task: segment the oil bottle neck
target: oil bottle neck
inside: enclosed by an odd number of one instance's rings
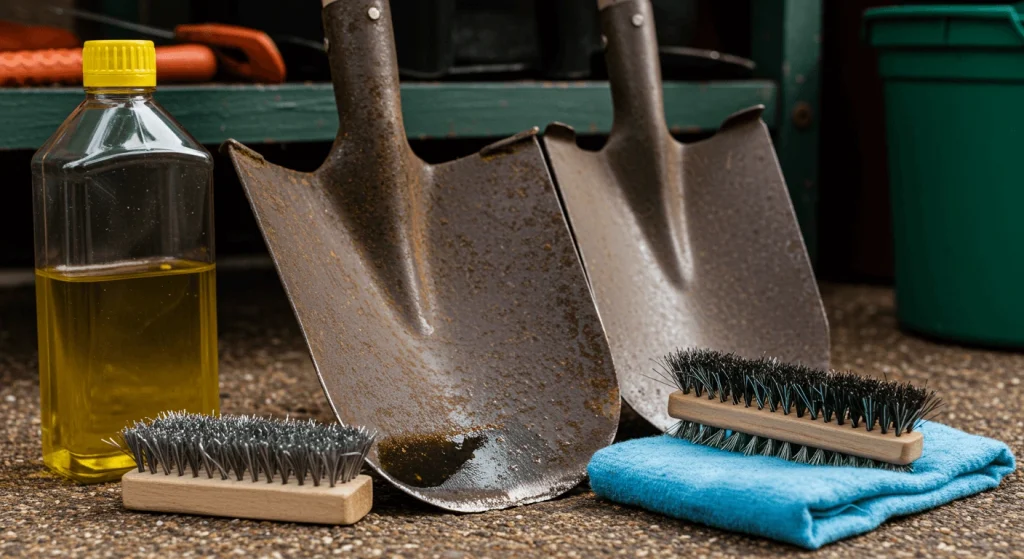
[[[133,99],[146,98],[151,98],[155,88],[149,87],[123,88],[85,88],[87,99],[94,100],[124,101]]]

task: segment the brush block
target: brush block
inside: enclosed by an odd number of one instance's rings
[[[812,420],[806,415],[800,419],[793,413],[787,414],[733,404],[731,400],[723,402],[676,391],[670,395],[668,412],[671,417],[711,426],[812,447],[900,465],[909,464],[921,456],[923,445],[923,436],[918,432],[903,433],[899,438],[892,431],[883,435],[879,430],[867,431],[862,424],[855,429],[848,421],[844,426],[834,422],[826,423],[822,419]]]
[[[186,476],[155,474],[134,470],[122,476],[123,504],[127,509],[238,518],[337,525],[353,524],[363,518],[372,508],[372,479],[366,475],[360,475],[348,482],[331,487],[326,483],[316,486],[309,482],[299,485],[293,481],[283,485],[279,479],[274,482],[228,479]]]

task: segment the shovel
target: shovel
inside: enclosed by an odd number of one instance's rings
[[[425,163],[410,150],[403,125],[393,32],[387,0],[326,0],[323,15],[340,124],[330,155],[317,171],[305,174],[273,165],[234,140],[225,145],[241,180],[307,342],[318,376],[339,421],[363,425],[379,433],[367,461],[381,476],[414,497],[452,511],[474,512],[509,507],[553,498],[580,482],[592,453],[612,442],[618,423],[620,398],[607,342],[534,129],[492,145],[477,154],[438,166]]]
[[[664,430],[676,422],[667,415],[668,395],[672,388],[659,379],[654,360],[679,347],[710,348],[752,358],[765,354],[815,367],[827,366],[829,358],[828,326],[815,279],[768,130],[760,117],[764,107],[753,107],[728,117],[714,137],[683,146],[670,135],[665,121],[654,22],[649,0],[598,0],[614,107],[613,126],[607,143],[598,153],[579,149],[572,128],[556,123],[547,128],[543,143],[607,334],[624,400],[653,425]]]

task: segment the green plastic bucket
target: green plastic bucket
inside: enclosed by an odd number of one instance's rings
[[[899,321],[905,329],[951,341],[1024,348],[1024,109],[1024,30],[1021,5],[900,6],[868,10],[864,17],[865,40],[877,49],[884,90],[895,257],[896,302]]]

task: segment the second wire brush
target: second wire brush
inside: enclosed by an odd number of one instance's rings
[[[772,456],[796,462],[817,465],[872,467],[898,471],[911,471],[913,461],[920,457],[923,446],[922,435],[913,429],[941,403],[934,392],[905,383],[861,377],[853,373],[817,370],[768,358],[750,360],[715,351],[694,349],[674,352],[664,359],[663,365],[679,391],[670,395],[669,415],[681,420],[669,433],[698,444],[751,455]]]

